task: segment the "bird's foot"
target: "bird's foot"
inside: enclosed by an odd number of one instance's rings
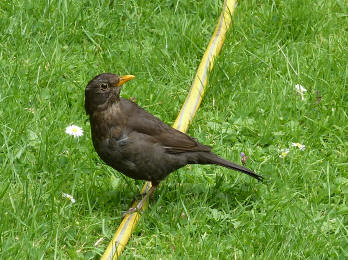
[[[132,207],[123,213],[123,217],[127,216],[125,215],[130,215],[136,212],[139,212],[139,209],[136,207]]]
[[[139,213],[143,210],[144,205],[146,201],[149,197],[152,198],[155,188],[156,190],[157,185],[153,185],[147,193],[142,193],[136,196],[141,196],[141,199],[136,206],[137,207],[132,207],[128,210],[125,213],[124,211],[123,217],[124,217],[128,214],[132,214],[136,212],[140,212]],[[136,199],[137,201],[137,198]]]
[[[149,194],[138,194],[142,196],[141,200],[140,200],[136,206],[137,207],[131,207],[130,209],[125,212],[124,212],[123,216],[126,216],[128,213],[129,215],[132,214],[136,212],[139,212],[140,213],[143,209],[145,202],[149,196]]]

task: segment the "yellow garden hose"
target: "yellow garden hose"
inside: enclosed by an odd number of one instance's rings
[[[189,124],[192,120],[202,100],[207,83],[208,73],[213,67],[215,58],[219,53],[224,41],[226,32],[229,28],[231,23],[231,16],[235,8],[236,0],[224,0],[223,8],[219,18],[217,26],[205,52],[200,64],[188,95],[174,124],[173,127],[183,132],[187,131]],[[132,232],[136,225],[140,216],[140,212],[134,212],[125,216],[103,255],[100,259],[105,260],[110,260],[118,258],[128,242]],[[142,194],[147,193],[151,187],[151,182],[146,182],[142,190]],[[147,202],[141,205],[143,207],[137,210],[143,211],[147,207]],[[139,202],[135,201],[132,205],[132,208],[137,207]]]

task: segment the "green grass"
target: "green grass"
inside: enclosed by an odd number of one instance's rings
[[[240,151],[248,154],[247,166],[266,177],[265,183],[258,183],[247,176],[218,167],[206,166],[190,166],[177,171],[163,181],[139,223],[122,256],[126,259],[330,259],[344,259],[348,257],[348,152],[348,108],[348,0],[290,1],[272,0],[266,1],[246,0],[240,2],[233,18],[233,23],[209,80],[209,88],[188,133],[213,148],[216,153],[236,162],[240,161]],[[222,1],[101,1],[33,1],[5,0],[0,3],[0,259],[98,259],[105,249],[133,198],[144,183],[126,178],[103,164],[94,151],[89,132],[89,121],[84,112],[84,87],[91,78],[100,72],[133,73],[137,78],[124,86],[123,97],[136,97],[137,103],[166,122],[172,124],[185,98],[201,58],[216,24]],[[65,126],[76,124],[84,128],[85,134],[77,140],[65,134]],[[280,150],[290,147],[292,141],[306,144],[305,152],[291,147],[286,159],[279,158]],[[295,84],[302,84],[308,91],[303,102],[295,90]],[[62,197],[62,193],[72,194],[76,200],[74,204]],[[100,237],[105,240],[95,246]]]

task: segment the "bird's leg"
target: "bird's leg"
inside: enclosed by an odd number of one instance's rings
[[[128,210],[124,213],[124,216],[128,214],[131,214],[137,211],[139,211],[143,208],[144,204],[148,197],[151,197],[152,199],[152,196],[158,184],[159,183],[156,183],[152,182],[152,185],[148,192],[146,193],[140,194],[142,195],[142,199],[139,202],[136,207],[133,207]]]
[[[152,182],[152,185],[148,192],[143,195],[143,197],[137,205],[136,208],[138,210],[142,209],[144,204],[148,197],[152,197],[153,193],[156,188],[158,184],[154,184],[154,182]]]
[[[151,187],[149,191],[148,190],[148,195],[151,196],[151,199],[155,190],[159,184],[159,182],[157,181],[151,181]]]

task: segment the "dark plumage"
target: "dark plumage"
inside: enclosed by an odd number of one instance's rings
[[[121,77],[113,74],[105,73],[97,76],[89,82],[85,90],[85,109],[90,118],[92,138],[94,147],[101,159],[107,164],[118,171],[134,179],[151,181],[153,186],[155,187],[172,172],[188,164],[214,164],[242,172],[261,181],[263,178],[247,168],[238,165],[221,158],[211,152],[211,148],[199,143],[191,137],[169,126],[134,103],[130,101],[120,97],[121,85],[135,76],[129,75]]]

